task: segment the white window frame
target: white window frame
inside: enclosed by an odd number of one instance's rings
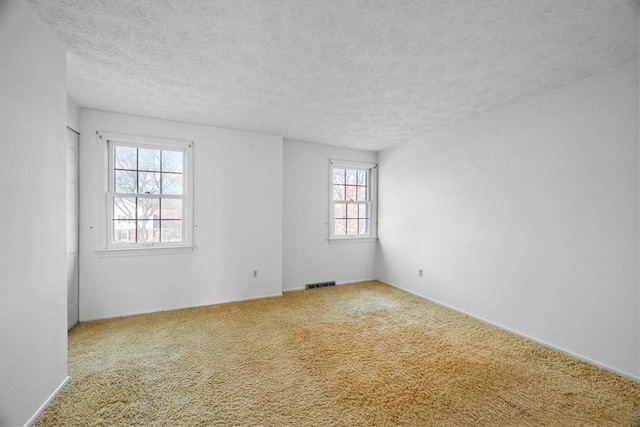
[[[377,175],[378,169],[377,164],[338,160],[332,158],[329,162],[329,224],[329,243],[367,242],[377,240]],[[334,187],[334,169],[348,169],[363,170],[368,172],[369,180],[369,199],[370,217],[369,234],[345,235],[335,235],[335,212]]]
[[[101,256],[146,255],[165,253],[190,253],[193,248],[193,153],[194,145],[193,141],[146,136],[134,135],[101,131],[97,131],[98,138],[105,143],[106,166],[105,170],[106,198],[106,222],[105,249],[97,251]],[[183,240],[179,242],[129,243],[113,243],[113,198],[127,194],[114,192],[114,159],[113,154],[115,146],[125,146],[139,148],[164,149],[178,150],[183,152],[183,194],[180,196],[162,195],[161,198],[179,198],[183,200],[182,221],[182,232]],[[135,197],[143,197],[145,196],[135,192]]]

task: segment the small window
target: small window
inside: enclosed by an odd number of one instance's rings
[[[132,229],[128,227],[127,229],[123,229],[119,227],[115,229],[115,233],[116,239],[118,243],[134,243],[131,239],[135,234],[135,230]]]
[[[368,239],[377,237],[376,205],[377,173],[377,166],[372,164],[365,164],[332,160],[330,164],[330,240],[351,239]]]
[[[191,186],[192,142],[113,134],[99,133],[100,137],[107,140],[108,160],[107,221],[107,249],[133,249],[137,248],[191,246]]]

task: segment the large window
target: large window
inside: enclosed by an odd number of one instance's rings
[[[108,160],[107,221],[107,249],[125,249],[191,246],[191,188],[192,142],[125,135],[99,133],[100,137],[107,140]]]
[[[377,165],[365,164],[332,160],[330,164],[330,236],[330,240],[353,239],[368,239],[376,237],[376,193]]]

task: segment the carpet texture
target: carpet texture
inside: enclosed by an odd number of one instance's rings
[[[637,426],[640,403],[640,384],[375,281],[357,284],[285,293],[284,297],[270,298],[79,324],[69,335],[69,368],[71,382],[37,421],[37,426],[529,426]]]

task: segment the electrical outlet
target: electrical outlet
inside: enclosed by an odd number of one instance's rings
[[[419,269],[418,271],[418,275],[419,277],[423,277],[423,269]]]
[[[253,273],[253,277],[256,278],[258,277],[258,270],[254,270]]]

